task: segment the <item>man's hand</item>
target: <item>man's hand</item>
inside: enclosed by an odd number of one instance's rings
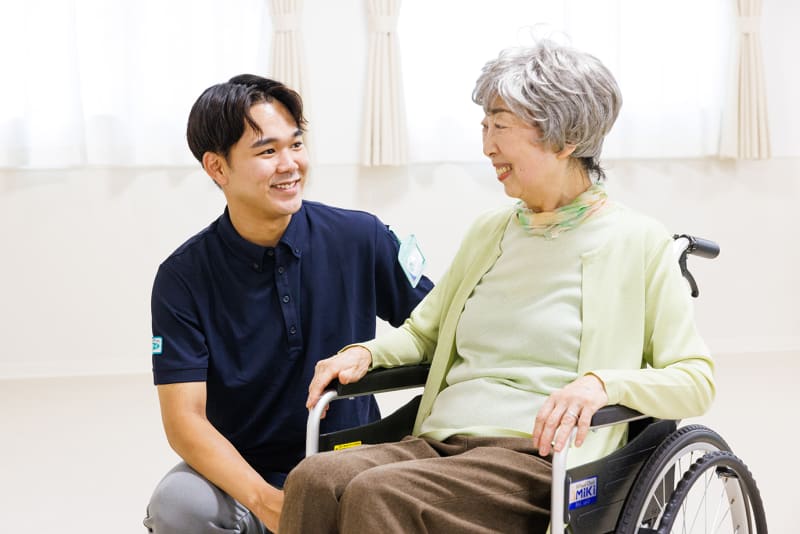
[[[251,512],[272,532],[278,532],[278,529],[284,497],[284,492],[280,490],[275,491],[261,497],[264,499],[252,507]]]
[[[309,392],[306,407],[310,409],[316,405],[325,389],[336,378],[340,383],[345,384],[359,381],[367,372],[372,362],[372,356],[369,350],[362,346],[353,346],[329,358],[320,361],[316,364],[314,376],[309,386]]]
[[[538,448],[540,455],[546,456],[550,453],[552,448],[556,451],[561,451],[567,443],[573,428],[577,426],[578,430],[575,442],[576,447],[581,446],[588,433],[592,417],[596,411],[607,405],[608,399],[603,382],[592,373],[579,378],[562,389],[555,392],[548,397],[536,416],[533,437],[534,446]]]

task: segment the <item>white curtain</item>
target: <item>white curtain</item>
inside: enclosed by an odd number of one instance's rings
[[[400,165],[408,163],[408,136],[406,122],[399,46],[397,27],[401,4],[401,0],[367,0],[369,33],[367,79],[364,115],[362,161],[363,166]]]
[[[410,138],[409,157],[412,162],[459,161],[482,161],[480,134],[481,109],[471,102],[471,91],[483,65],[505,47],[532,43],[535,37],[549,36],[571,44],[600,58],[613,72],[624,94],[621,113],[605,144],[603,158],[691,158],[717,155],[729,40],[734,15],[730,0],[671,0],[667,2],[632,0],[564,0],[556,2],[540,0],[493,0],[490,10],[484,0],[405,0],[399,24]]]
[[[271,63],[269,71],[269,77],[283,83],[300,94],[304,105],[304,114],[307,119],[312,116],[309,105],[311,101],[301,27],[304,0],[270,0],[270,11],[273,25]],[[311,135],[307,130],[304,135],[304,144],[311,157]]]
[[[308,92],[307,71],[301,33],[301,22],[304,0],[270,0],[270,6],[273,28],[270,77],[285,84],[305,97]]]
[[[0,23],[0,55],[4,78],[0,88],[0,167],[29,169],[86,166],[163,166],[196,164],[185,142],[185,125],[191,105],[204,89],[243,72],[262,73],[267,62],[268,43],[264,43],[270,22],[263,0],[228,0],[223,7],[217,0],[140,0],[126,2],[99,0],[4,0]]]
[[[735,50],[732,63],[732,76],[723,123],[720,147],[720,156],[725,158],[748,159],[767,159],[771,157],[770,135],[768,122],[766,92],[764,78],[763,56],[760,35],[762,0],[738,0],[738,27]]]

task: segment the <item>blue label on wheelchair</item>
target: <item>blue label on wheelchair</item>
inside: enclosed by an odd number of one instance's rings
[[[597,477],[596,476],[570,483],[569,494],[568,509],[571,510],[592,504],[597,501]]]

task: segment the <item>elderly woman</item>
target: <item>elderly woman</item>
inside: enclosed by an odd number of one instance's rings
[[[657,417],[678,419],[703,414],[714,396],[713,363],[695,327],[691,302],[672,252],[672,237],[661,225],[609,199],[603,187],[604,173],[598,162],[603,141],[619,113],[622,97],[613,76],[595,57],[544,40],[533,47],[507,50],[485,66],[473,92],[473,100],[484,108],[483,149],[507,195],[520,200],[514,205],[483,215],[471,226],[447,273],[402,326],[377,339],[353,346],[320,363],[309,389],[308,406],[313,406],[332,378],[347,383],[359,380],[369,368],[432,362],[413,435],[400,442],[320,454],[306,459],[289,475],[279,533],[434,532],[545,532],[549,521],[550,453],[564,448],[573,427],[578,428],[572,464],[583,463],[605,455],[625,443],[626,429],[622,425],[588,434],[591,416],[605,404],[621,404]]]

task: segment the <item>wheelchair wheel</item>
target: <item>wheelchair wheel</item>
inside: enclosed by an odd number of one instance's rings
[[[633,484],[619,519],[617,532],[623,534],[635,534],[641,529],[654,529],[659,524],[666,506],[683,474],[701,457],[709,453],[719,451],[730,451],[730,447],[721,436],[712,430],[701,425],[689,425],[678,429],[665,439],[645,463]]]
[[[749,534],[767,534],[766,519],[760,494],[754,479],[747,467],[738,457],[727,451],[719,451],[710,453],[698,459],[681,480],[677,486],[664,511],[657,533],[678,533],[703,532]]]

